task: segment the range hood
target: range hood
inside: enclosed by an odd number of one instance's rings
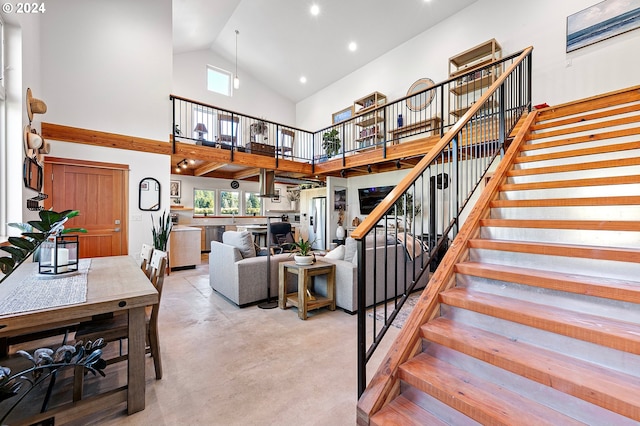
[[[259,180],[259,197],[266,197],[271,198],[275,196],[275,171],[271,170],[264,169],[260,169]]]

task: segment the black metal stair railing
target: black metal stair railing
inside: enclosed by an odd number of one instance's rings
[[[430,273],[434,271],[447,248],[453,241],[464,219],[465,210],[477,189],[482,187],[485,176],[504,149],[505,141],[523,114],[531,109],[531,47],[487,67],[478,69],[434,87],[435,109],[444,117],[443,105],[447,104],[452,115],[459,115],[460,119],[450,126],[445,123],[440,129],[442,137],[408,174],[366,218],[351,235],[356,241],[358,272],[358,396],[362,395],[366,387],[366,366],[385,335],[401,313],[401,309],[412,293],[428,285]],[[494,83],[487,87],[475,87],[477,76],[494,75]],[[445,93],[457,95],[452,101],[441,102]],[[385,113],[395,115],[394,106]],[[415,119],[424,122],[426,115]]]

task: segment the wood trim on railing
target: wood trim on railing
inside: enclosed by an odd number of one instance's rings
[[[514,63],[504,72],[500,76],[487,91],[482,96],[441,139],[422,159],[396,186],[382,202],[364,220],[351,234],[351,237],[355,239],[363,239],[375,226],[382,218],[385,214],[419,177],[440,153],[444,149],[491,97],[514,70],[531,52],[533,48],[528,46],[522,53]]]
[[[357,422],[361,425],[368,425],[370,417],[384,406],[389,401],[389,393],[398,388],[398,381],[397,372],[400,365],[420,350],[420,326],[437,315],[439,303],[439,295],[443,291],[455,285],[455,265],[461,261],[468,258],[468,251],[467,244],[469,240],[478,236],[480,228],[480,220],[488,218],[490,202],[494,200],[499,194],[499,189],[506,177],[507,171],[512,167],[529,130],[537,115],[537,110],[529,114],[517,134],[499,165],[443,259],[407,320],[399,335],[359,400],[357,408]]]

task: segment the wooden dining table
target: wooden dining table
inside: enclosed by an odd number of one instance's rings
[[[86,298],[84,302],[54,306],[19,312],[0,315],[0,338],[9,337],[75,324],[98,315],[124,311],[128,312],[128,350],[127,383],[124,387],[76,402],[57,407],[36,417],[45,419],[53,416],[62,423],[69,421],[91,412],[126,401],[129,415],[145,409],[145,307],[158,303],[158,292],[131,256],[115,256],[113,257],[92,258],[86,272]],[[32,282],[37,273],[37,263],[24,263],[0,284],[0,301],[11,297],[15,298],[16,293],[25,282]],[[46,297],[46,291],[34,291],[30,297]],[[47,278],[36,282],[45,290],[49,284]]]

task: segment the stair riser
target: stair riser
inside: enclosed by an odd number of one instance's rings
[[[436,416],[449,425],[464,426],[478,426],[481,424],[453,409],[439,400],[403,382],[401,384],[401,393],[403,396],[422,408]]]
[[[481,238],[486,239],[492,239],[533,242],[541,242],[586,245],[594,245],[607,247],[630,248],[640,248],[640,232],[618,231],[550,229],[526,228],[496,227],[481,227]]]
[[[620,206],[570,206],[548,207],[544,208],[536,207],[503,207],[491,209],[491,218],[498,219],[519,219],[523,220],[527,219],[544,220],[588,220],[611,221],[637,221],[640,216],[640,206],[634,205],[622,205]]]
[[[538,174],[525,176],[512,176],[507,178],[507,183],[519,184],[523,183],[546,182],[562,180],[570,180],[596,178],[619,176],[627,176],[640,174],[640,166],[623,166],[621,167],[614,167],[576,171],[553,173]]]
[[[432,344],[425,350],[428,354],[444,360],[452,365],[470,372],[482,379],[534,400],[555,410],[590,425],[631,425],[636,424],[629,419],[546,386],[494,366],[461,353],[439,345]],[[523,424],[527,422],[523,419]]]
[[[566,273],[576,273],[598,277],[636,281],[640,275],[640,264],[624,262],[600,260],[596,259],[541,255],[535,254],[482,249],[470,249],[470,261],[521,267]]]
[[[629,135],[611,139],[589,140],[585,142],[578,142],[569,144],[544,148],[532,149],[531,148],[521,151],[520,155],[523,156],[539,155],[559,152],[563,152],[578,149],[584,149],[600,147],[605,147],[610,145],[626,143],[632,143],[638,141],[639,137],[638,135]],[[532,146],[541,145],[547,143],[559,141],[564,141],[568,138],[564,136],[562,137],[558,137],[532,140],[527,143],[527,147]],[[574,140],[583,135],[571,134],[570,138]]]
[[[511,200],[541,199],[552,198],[575,198],[598,197],[629,196],[637,196],[640,192],[640,184],[624,184],[578,187],[560,188],[540,189],[509,191],[504,191],[500,193],[500,199]]]
[[[524,162],[515,164],[515,169],[527,169],[540,167],[559,166],[570,164],[578,164],[587,162],[604,161],[614,160],[623,158],[636,157],[640,157],[640,150],[636,149],[620,152],[614,152],[585,155],[580,155],[547,160]]]
[[[568,356],[602,365],[602,366],[623,372],[640,378],[640,356],[624,352],[570,337],[498,318],[442,304],[442,314],[447,318],[515,340],[530,344],[561,353]]]
[[[461,274],[457,274],[456,282],[458,286],[490,294],[503,296],[549,306],[555,306],[559,308],[587,314],[613,318],[627,322],[640,324],[640,305],[608,299],[594,297],[508,282]]]

